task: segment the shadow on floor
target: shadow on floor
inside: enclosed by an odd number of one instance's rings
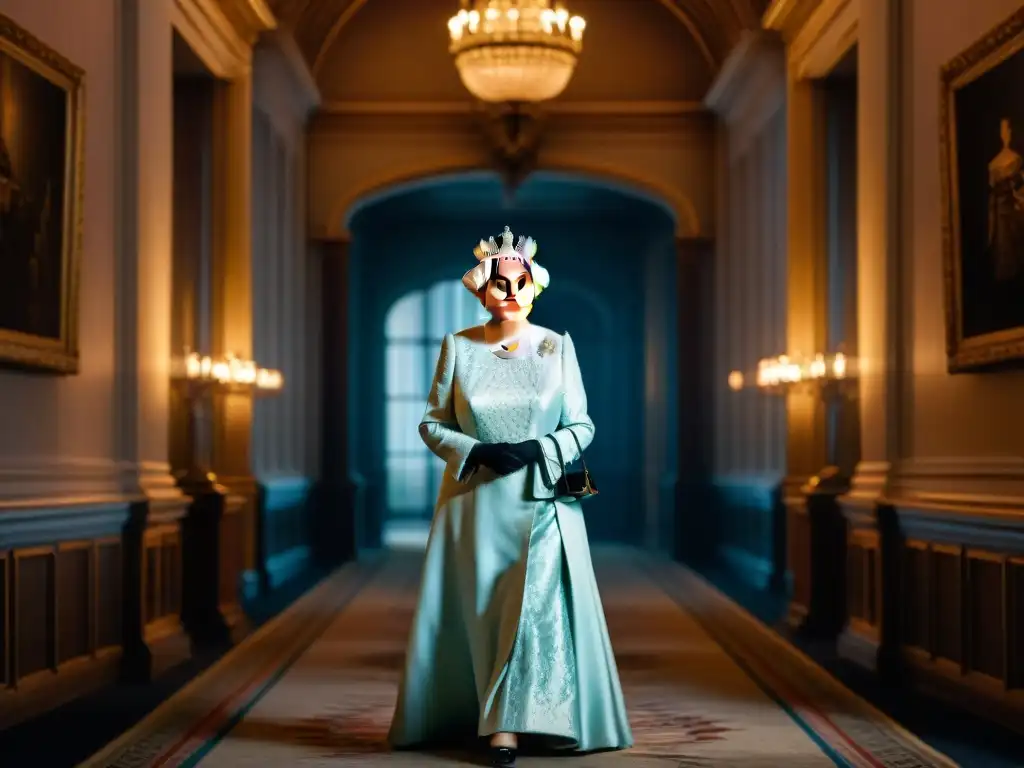
[[[166,699],[218,660],[225,650],[194,655],[192,659],[169,670],[154,682],[147,684],[114,684],[91,695],[70,702],[37,718],[0,733],[0,765],[12,768],[26,768],[30,766],[45,766],[49,768],[73,768],[142,720]],[[329,570],[319,569],[311,571],[267,597],[252,601],[244,607],[254,628],[266,623],[327,575]]]
[[[792,632],[785,620],[789,601],[784,594],[753,589],[722,565],[694,565],[689,566],[764,623],[774,628],[845,685],[928,744],[967,768],[1024,768],[1024,737],[949,705],[902,688],[887,687],[872,674],[839,657],[834,644],[808,640]]]

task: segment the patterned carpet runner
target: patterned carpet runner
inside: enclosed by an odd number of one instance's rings
[[[654,562],[622,550],[595,553],[598,576],[636,740],[633,750],[568,758],[521,757],[522,768],[552,764],[582,768],[618,765],[624,768],[817,768],[837,765],[870,768],[943,768],[956,766],[865,703],[693,573],[673,564]],[[266,766],[427,766],[479,764],[479,755],[389,753],[384,742],[391,716],[407,630],[415,603],[420,561],[416,554],[400,553],[381,562],[348,566],[317,587],[121,738],[84,763],[80,768],[121,768],[149,766],[197,766],[223,768]]]

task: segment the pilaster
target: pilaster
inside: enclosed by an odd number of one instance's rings
[[[189,501],[175,483],[168,460],[170,403],[173,167],[171,163],[173,94],[171,62],[171,0],[123,0],[118,9],[118,165],[116,176],[118,196],[116,386],[118,406],[116,431],[117,453],[125,468],[125,491],[136,497],[125,533],[124,622],[126,672],[135,677],[148,677],[187,654],[177,599],[164,600],[159,596],[181,594],[177,583],[146,590],[147,573],[178,581],[181,573],[181,521]]]
[[[891,642],[897,623],[894,618],[900,580],[895,524],[884,499],[894,467],[903,451],[899,415],[899,397],[902,377],[907,365],[899,338],[901,297],[901,277],[899,268],[901,179],[900,160],[901,0],[860,0],[858,36],[858,202],[858,328],[859,386],[861,459],[855,470],[851,491],[840,500],[850,528],[849,557],[871,571],[884,587],[876,591],[861,611],[869,616],[853,616],[839,646],[844,653],[871,666],[893,648]]]
[[[788,187],[787,234],[787,353],[797,356],[813,354],[823,349],[827,341],[827,299],[828,295],[826,237],[824,115],[822,101],[815,82],[800,78],[791,59],[787,74],[787,183]],[[804,483],[824,466],[826,459],[826,437],[824,411],[818,399],[805,392],[793,391],[787,397],[787,476],[784,493],[787,506],[802,504]]]

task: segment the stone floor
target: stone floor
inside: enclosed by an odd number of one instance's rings
[[[695,574],[672,564],[655,562],[620,549],[596,555],[598,575],[636,742],[632,750],[573,758],[574,766],[733,766],[737,768],[844,766],[955,766],[865,703]],[[391,715],[407,629],[415,604],[420,557],[405,553],[391,555],[380,567],[356,566],[332,577],[118,740],[82,765],[86,768],[153,765],[218,767],[363,765],[417,766],[475,764],[477,755],[389,753],[384,742]],[[522,766],[564,763],[566,758],[524,758]]]

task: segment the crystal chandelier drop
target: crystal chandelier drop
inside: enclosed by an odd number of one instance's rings
[[[449,20],[450,49],[462,82],[471,94],[482,101],[493,103],[536,103],[553,99],[563,92],[572,77],[581,49],[585,22],[581,16],[573,16],[562,6],[552,7],[550,0],[473,0]]]

